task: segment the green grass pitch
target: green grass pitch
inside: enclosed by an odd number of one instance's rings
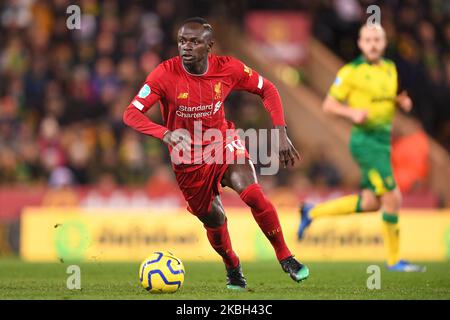
[[[15,259],[0,259],[0,299],[178,299],[182,300],[199,299],[370,299],[450,299],[450,263],[424,263],[427,267],[426,273],[397,273],[387,271],[383,263],[315,262],[308,263],[311,272],[310,278],[299,284],[294,282],[283,272],[276,261],[252,262],[243,263],[243,269],[248,282],[249,291],[243,292],[231,292],[225,288],[225,277],[224,268],[221,263],[207,262],[185,262],[186,276],[184,286],[175,294],[150,294],[140,286],[138,279],[139,263],[80,263],[82,290],[69,290],[66,286],[68,263],[25,263]],[[370,264],[378,264],[381,269],[381,289],[369,290],[366,285],[367,278],[371,275],[365,272]]]

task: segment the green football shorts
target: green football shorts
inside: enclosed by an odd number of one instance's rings
[[[354,159],[360,167],[361,173],[361,178],[360,187],[363,189],[370,189],[378,196],[384,195],[383,194],[396,188],[391,162],[391,130],[386,130],[384,127],[383,130],[377,129],[364,129],[353,126],[350,141],[350,151]]]

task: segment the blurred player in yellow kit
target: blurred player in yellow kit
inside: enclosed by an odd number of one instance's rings
[[[301,221],[297,236],[302,239],[306,229],[316,218],[323,217],[382,210],[382,224],[384,240],[387,252],[387,265],[389,270],[410,272],[415,271],[424,271],[424,268],[400,259],[399,254],[399,237],[398,214],[401,204],[401,195],[392,172],[391,159],[391,131],[396,105],[408,113],[412,107],[412,102],[405,90],[397,95],[398,85],[397,71],[394,63],[383,56],[386,45],[386,38],[384,30],[379,24],[366,24],[360,30],[358,45],[362,53],[360,57],[342,67],[339,71],[323,104],[323,108],[326,113],[340,116],[350,120],[354,124],[351,131],[350,148],[351,154],[361,169],[361,192],[357,195],[350,195],[315,205],[305,203],[300,207]]]

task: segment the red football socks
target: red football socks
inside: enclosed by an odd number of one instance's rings
[[[255,183],[245,189],[240,195],[241,199],[250,207],[254,218],[263,232],[271,243],[275,251],[278,260],[280,261],[291,256],[292,255],[285,242],[276,210],[272,204],[265,196],[259,184]]]
[[[222,257],[225,264],[228,268],[233,268],[237,267],[239,263],[239,259],[235,253],[232,248],[231,242],[227,226],[227,220],[220,226],[216,228],[212,228],[204,226],[207,231],[207,236],[209,241],[211,245],[218,254]]]

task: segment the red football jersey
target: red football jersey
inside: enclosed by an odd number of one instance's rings
[[[189,73],[183,65],[180,57],[174,57],[159,64],[148,76],[143,86],[126,110],[124,116],[124,122],[142,133],[162,139],[167,130],[185,129],[189,131],[193,140],[193,144],[200,140],[203,147],[212,142],[207,139],[196,140],[194,136],[194,128],[200,126],[200,120],[202,133],[211,128],[220,130],[223,134],[228,129],[233,129],[235,124],[225,119],[224,101],[232,90],[244,90],[261,96],[264,105],[270,114],[273,125],[285,125],[280,96],[274,85],[266,79],[237,59],[227,56],[219,56],[210,54],[208,58],[208,65],[205,73],[199,75]],[[159,100],[164,125],[157,125],[142,114]]]

